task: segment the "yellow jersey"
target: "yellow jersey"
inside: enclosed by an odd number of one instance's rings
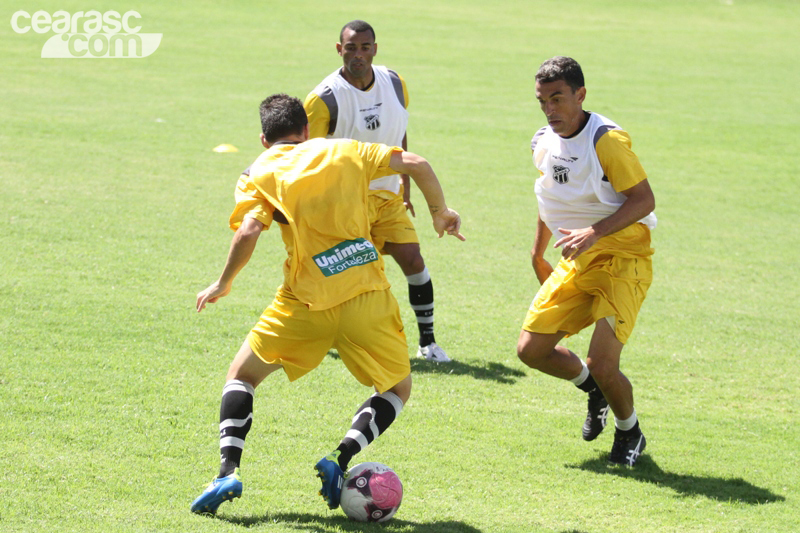
[[[273,220],[279,220],[282,236],[288,256],[284,264],[284,286],[312,310],[329,309],[365,292],[389,288],[380,254],[370,239],[367,193],[370,181],[396,173],[389,166],[392,153],[402,151],[400,147],[342,139],[336,140],[317,138],[298,144],[278,143],[262,153],[238,181],[235,195],[236,205],[229,221],[231,229],[237,230],[246,216],[258,219],[268,230]]]

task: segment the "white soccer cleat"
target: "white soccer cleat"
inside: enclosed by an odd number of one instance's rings
[[[426,346],[420,346],[418,350],[417,357],[421,357],[431,361],[439,363],[450,362],[451,360],[447,355],[443,349],[434,342]]]

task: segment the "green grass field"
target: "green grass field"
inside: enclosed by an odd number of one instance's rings
[[[0,467],[0,532],[330,532],[379,531],[419,533],[786,532],[800,528],[798,353],[798,182],[794,165],[800,114],[800,5],[794,0],[557,1],[501,2],[411,0],[390,7],[377,2],[93,3],[18,0],[4,3],[0,15]],[[244,498],[223,506],[216,519],[191,515],[188,505],[217,471],[219,398],[228,363],[280,282],[284,252],[278,232],[268,231],[230,296],[198,316],[194,295],[217,277],[228,252],[234,181],[260,152],[258,102],[274,91],[302,97],[341,63],[333,48],[342,24],[357,17],[373,23],[379,44],[377,62],[399,70],[410,88],[409,148],[432,161],[452,206],[463,214],[466,243],[435,237],[423,208],[416,222],[436,290],[437,339],[457,362],[441,366],[413,359],[414,392],[400,419],[357,459],[389,463],[405,483],[405,500],[395,519],[383,527],[355,524],[323,505],[312,464],[339,443],[356,408],[369,395],[333,356],[296,384],[276,373],[259,388],[243,464]],[[605,467],[612,431],[587,444],[580,437],[586,398],[569,384],[535,373],[518,362],[514,350],[522,320],[538,286],[529,262],[536,210],[529,139],[545,122],[533,95],[533,76],[541,60],[568,54],[583,64],[588,90],[586,108],[605,114],[629,130],[657,197],[655,279],[622,362],[634,385],[648,452],[633,471]],[[13,33],[9,22],[14,11],[138,10],[143,32],[164,34],[158,51],[144,59],[84,60],[39,58],[49,34]],[[416,330],[399,267],[386,263],[415,352]],[[589,332],[568,339],[568,347],[584,356]],[[220,143],[234,144],[239,153],[213,153]]]

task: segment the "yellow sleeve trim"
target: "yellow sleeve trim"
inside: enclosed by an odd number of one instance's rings
[[[392,153],[405,151],[400,147],[387,145],[379,143],[366,143],[354,141],[364,164],[365,175],[369,181],[398,173],[390,167]]]
[[[330,113],[327,106],[321,98],[315,93],[311,91],[304,102],[304,106],[309,122],[309,138],[327,137],[330,121]]]
[[[273,220],[273,214],[274,208],[258,190],[250,176],[242,174],[238,181],[235,195],[236,205],[229,219],[229,225],[232,230],[238,230],[245,217],[255,218],[264,224],[264,230],[268,229]]]
[[[603,170],[614,190],[618,192],[625,191],[648,178],[638,158],[631,148],[632,143],[629,134],[623,130],[610,130],[599,138],[595,148]]]
[[[409,103],[409,98],[408,89],[405,81],[403,77],[398,73],[397,75],[401,82],[403,92],[404,100],[404,105],[406,109],[408,109]]]

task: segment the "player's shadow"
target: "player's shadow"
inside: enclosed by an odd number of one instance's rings
[[[491,380],[503,384],[514,384],[518,379],[527,376],[524,371],[506,366],[500,363],[482,361],[472,364],[459,361],[453,361],[446,363],[437,363],[421,358],[412,358],[410,362],[412,373],[440,374],[457,376],[466,375],[479,380]],[[339,354],[334,350],[329,350],[328,355],[339,360]]]
[[[480,380],[489,380],[504,384],[515,384],[518,379],[526,376],[525,372],[519,369],[512,368],[497,362],[486,362],[482,361],[469,363],[455,360],[447,363],[438,363],[415,357],[411,362],[412,373],[422,373],[452,375],[458,376],[465,375]]]
[[[786,498],[767,489],[756,486],[741,478],[725,478],[700,476],[670,473],[661,469],[649,455],[642,455],[637,462],[635,468],[631,468],[609,465],[605,454],[595,459],[591,459],[577,465],[565,465],[569,468],[574,468],[603,474],[607,474],[666,487],[686,496],[701,496],[725,502],[737,502],[753,505],[784,501]]]
[[[305,532],[321,533],[344,532],[373,532],[434,533],[483,533],[479,529],[461,522],[452,520],[424,523],[395,519],[380,524],[355,522],[350,520],[343,515],[333,516],[326,516],[309,513],[268,513],[264,515],[240,516],[218,516],[218,519],[237,525],[249,528],[262,523],[280,523],[283,527]]]

